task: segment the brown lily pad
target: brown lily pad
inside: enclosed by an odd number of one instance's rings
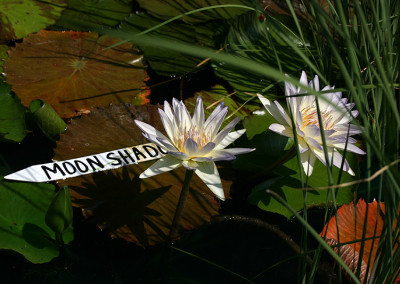
[[[321,234],[325,239],[327,243],[333,246],[336,252],[340,251],[340,256],[353,272],[355,273],[360,259],[361,245],[365,246],[363,252],[361,259],[361,266],[360,281],[364,282],[365,277],[370,278],[370,271],[367,271],[368,263],[370,258],[369,269],[371,269],[376,258],[376,254],[382,231],[385,213],[385,206],[384,202],[378,203],[376,200],[368,204],[362,198],[355,206],[353,202],[348,205],[343,205],[337,212],[338,220],[336,224],[336,217],[333,217],[325,226]],[[365,238],[362,242],[363,232],[365,222],[366,222],[366,228]]]
[[[28,107],[32,100],[40,99],[50,104],[60,116],[65,118],[73,116],[77,112],[82,112],[96,106],[105,105],[114,102],[130,102],[137,101],[144,103],[142,99],[148,90],[144,88],[144,79],[146,78],[145,67],[142,62],[142,56],[137,49],[133,49],[129,42],[114,48],[106,49],[121,40],[107,36],[99,37],[96,33],[78,32],[69,31],[63,32],[42,30],[36,34],[31,34],[21,43],[9,51],[9,57],[3,66],[7,82],[13,87],[13,91],[20,97],[23,104]]]
[[[100,172],[84,176],[59,181],[59,184],[69,186],[74,205],[82,208],[85,215],[93,222],[114,235],[136,243],[142,246],[152,245],[164,242],[169,233],[186,170],[182,167],[172,171],[146,179],[140,179],[139,175],[153,163],[153,160],[105,172]],[[164,130],[156,106],[149,105],[139,106],[133,106],[129,104],[120,104],[107,107],[101,107],[93,109],[90,115],[77,119],[73,119],[65,134],[62,134],[55,150],[55,160],[62,160],[75,158],[141,144],[148,143],[133,120],[138,119],[150,124],[160,130]],[[198,227],[210,221],[211,216],[218,214],[219,205],[212,193],[198,177],[194,175],[191,185],[189,198],[186,205],[180,230]],[[231,182],[223,179],[222,183],[227,195]]]

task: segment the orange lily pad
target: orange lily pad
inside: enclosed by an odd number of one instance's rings
[[[150,161],[112,170],[59,181],[59,185],[68,185],[74,206],[81,207],[85,215],[91,222],[95,222],[100,228],[109,232],[114,236],[123,238],[142,246],[152,245],[164,242],[169,233],[185,174],[185,169],[181,167],[175,170],[145,179],[140,179],[139,175],[155,161]],[[90,114],[79,119],[73,119],[65,134],[62,134],[55,150],[55,160],[65,160],[118,149],[130,146],[148,143],[133,120],[138,119],[150,124],[160,130],[164,129],[155,105],[134,106],[129,104],[119,104],[106,107],[101,107],[93,109]],[[219,204],[214,196],[201,179],[194,175],[191,183],[189,197],[184,212],[180,230],[197,227],[209,222],[212,216],[218,214]],[[226,197],[232,181],[225,179],[221,175]]]
[[[357,266],[360,259],[359,255],[363,244],[364,248],[361,262],[362,260],[360,278],[361,282],[364,282],[365,277],[370,277],[370,271],[367,271],[367,266],[371,253],[371,261],[368,268],[371,268],[375,260],[384,221],[385,209],[384,202],[380,202],[374,201],[368,204],[361,198],[355,206],[352,201],[349,205],[344,205],[338,210],[337,214],[338,220],[336,225],[336,217],[332,217],[330,221],[325,226],[321,234],[330,245],[334,246],[334,250],[338,252],[340,247],[340,255],[342,259],[349,267],[352,271],[356,272]],[[363,230],[366,221],[366,230],[364,242],[360,240],[363,238]],[[366,217],[367,208],[368,206],[368,212]],[[339,245],[343,243],[345,245]]]
[[[145,71],[146,66],[142,62],[142,55],[128,43],[109,49],[108,47],[120,41],[119,39],[107,36],[98,37],[97,33],[68,31],[64,32],[42,30],[36,34],[31,34],[21,43],[9,51],[9,57],[3,66],[7,81],[21,100],[22,104],[28,107],[32,100],[40,99],[50,104],[60,116],[67,118],[96,106],[107,105],[113,102],[129,102],[138,101],[143,104],[149,100],[143,101],[143,96],[148,95],[148,90],[144,87]]]

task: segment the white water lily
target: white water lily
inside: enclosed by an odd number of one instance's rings
[[[135,122],[142,131],[144,136],[152,142],[166,150],[168,154],[160,159],[140,175],[140,178],[146,178],[175,169],[183,165],[186,169],[193,170],[197,174],[216,196],[225,201],[225,198],[220,177],[218,171],[214,162],[222,160],[234,160],[236,155],[250,152],[256,149],[242,148],[232,148],[226,149],[226,147],[245,133],[246,129],[230,132],[241,118],[236,118],[220,131],[219,130],[229,109],[222,103],[217,106],[205,122],[205,118],[202,99],[199,95],[193,116],[194,117],[190,117],[189,112],[183,102],[174,98],[172,104],[172,110],[168,102],[164,102],[164,110],[159,109],[160,116],[167,134],[166,136],[152,126],[141,121],[135,120]]]
[[[321,90],[324,91],[333,91],[321,94],[321,98],[318,100],[323,127],[326,141],[329,163],[341,169],[342,161],[343,161],[343,170],[353,176],[354,174],[347,161],[337,150],[338,149],[361,154],[366,153],[353,144],[357,141],[349,136],[361,133],[360,127],[350,123],[351,119],[358,115],[358,111],[350,111],[354,107],[354,103],[347,103],[347,99],[342,97],[342,92],[334,92],[334,88],[328,85]],[[287,104],[293,117],[293,121],[296,127],[296,131],[303,169],[307,175],[311,175],[313,171],[315,161],[317,157],[325,166],[326,163],[321,134],[315,97],[314,95],[307,95],[305,91],[300,87],[296,87],[290,83],[285,82],[285,95],[287,100]],[[269,129],[287,137],[294,137],[293,125],[290,116],[277,101],[271,102],[264,97],[258,94],[260,100],[270,114],[279,122],[271,125]],[[317,75],[308,83],[306,74],[303,70],[300,80],[300,84],[314,89],[319,92],[319,80]],[[297,96],[300,94],[304,94],[304,96]]]

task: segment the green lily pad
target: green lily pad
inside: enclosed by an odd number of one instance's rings
[[[0,140],[3,140],[11,142],[21,142],[26,135],[25,126],[25,108],[21,104],[20,100],[15,95],[11,93],[11,86],[5,83],[0,80]]]
[[[304,208],[304,201],[300,175],[298,167],[297,157],[295,156],[275,171],[280,176],[271,180],[267,180],[254,187],[248,199],[251,204],[256,205],[263,210],[277,213],[290,218],[292,215],[291,211],[265,191],[268,189],[273,190],[283,198],[294,210],[299,211]],[[308,186],[313,188],[327,186],[328,184],[328,176],[326,167],[318,160],[316,160],[313,173],[308,179]],[[332,202],[331,192],[327,189],[321,190],[311,190],[307,191],[306,201],[307,207],[325,206],[328,200]],[[340,188],[335,191],[336,201],[336,205],[346,204],[353,200],[354,196],[354,191],[358,186],[354,185],[348,187]],[[353,170],[358,173],[358,161],[356,155],[347,153],[346,158]],[[357,178],[343,172],[339,183],[344,183],[352,181]],[[332,173],[333,180],[337,185],[340,170],[333,166]],[[304,174],[304,179],[307,177]]]
[[[196,9],[218,5],[229,4],[244,5],[242,6],[253,7],[252,1],[244,0],[195,0],[191,1],[177,0],[166,1],[160,0],[138,0],[139,5],[150,14],[161,19],[168,19]],[[198,23],[211,20],[226,19],[231,19],[250,10],[239,7],[225,7],[223,8],[216,8],[203,11],[183,17],[183,21],[190,23]]]
[[[234,168],[245,171],[259,171],[275,166],[273,165],[288,153],[287,148],[289,142],[288,138],[269,130],[269,126],[276,121],[264,108],[263,109],[255,111],[252,115],[245,118],[243,125],[246,130],[246,134],[235,144],[239,147],[250,148],[256,148],[256,151],[243,155],[238,155],[236,159],[233,162]]]
[[[56,26],[60,26],[65,29],[80,30],[86,31],[90,28],[96,28],[106,26],[114,26],[118,24],[131,13],[132,7],[132,0],[104,0],[100,1],[82,0],[68,0],[68,6],[62,14],[59,20],[57,21]]]
[[[0,40],[9,40],[22,38],[26,36],[30,33],[39,31],[54,23],[60,16],[65,6],[66,1],[62,0],[39,1],[31,0],[23,0],[19,1],[7,0],[0,0]]]
[[[184,74],[199,69],[195,67],[204,60],[203,59],[185,55],[175,52],[164,50],[150,46],[140,46],[144,53],[145,57],[154,71],[161,75],[167,76]],[[214,38],[214,32],[217,28],[216,24],[201,25],[190,25],[180,22],[175,21],[156,29],[148,33],[150,35],[156,37],[174,40],[197,45],[205,45],[202,43],[207,42],[207,45],[212,45]],[[139,14],[133,14],[121,24],[120,30],[125,33],[132,34],[142,32],[163,22],[163,21],[155,18],[145,13],[141,13]]]
[[[64,118],[73,116],[77,113],[86,111],[95,106],[124,101],[130,102],[148,93],[143,81],[146,77],[145,67],[142,62],[142,56],[129,42],[114,48],[106,49],[121,40],[107,36],[100,37],[95,33],[91,33],[67,31],[63,32],[43,30],[35,34],[30,35],[9,52],[9,57],[3,66],[7,81],[25,106],[29,107],[32,100],[40,99],[50,104],[59,115]]]
[[[54,232],[45,224],[45,218],[46,212],[55,194],[53,185],[45,184],[7,182],[3,180],[0,184],[0,249],[10,249],[20,253],[28,260],[34,263],[42,263],[47,262],[59,255],[59,250],[54,240],[55,236]],[[65,232],[64,241],[68,244],[73,238],[72,226]]]

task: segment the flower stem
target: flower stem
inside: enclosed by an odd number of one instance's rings
[[[178,235],[178,231],[181,221],[184,209],[187,199],[189,192],[190,184],[194,171],[192,170],[187,169],[186,171],[185,178],[183,183],[181,192],[177,207],[175,213],[172,224],[170,233],[168,237],[167,242],[169,244],[173,244],[173,242],[177,239]]]

